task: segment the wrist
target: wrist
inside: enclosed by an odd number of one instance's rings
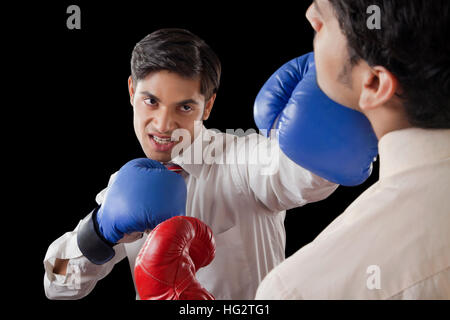
[[[103,264],[110,260],[115,254],[113,247],[114,243],[112,243],[105,238],[100,231],[97,218],[97,214],[100,206],[93,211],[91,215],[86,218],[80,226],[77,235],[77,240],[78,246],[80,250],[87,259],[93,263],[99,265]]]
[[[94,210],[92,214],[93,224],[94,229],[98,236],[111,247],[118,243],[116,242],[118,241],[113,241],[108,237],[106,236],[102,227],[100,216],[102,215],[102,206],[100,206],[95,210]]]

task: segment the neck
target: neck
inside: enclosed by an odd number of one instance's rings
[[[380,106],[380,107],[364,112],[363,112],[367,117],[371,123],[375,133],[379,141],[385,134],[390,132],[407,128],[413,127],[407,119],[403,106],[399,107],[387,106]]]

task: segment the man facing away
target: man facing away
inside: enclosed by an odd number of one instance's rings
[[[291,256],[269,273],[258,288],[256,299],[450,299],[450,43],[445,30],[450,30],[450,3],[445,0],[428,1],[424,0],[407,1],[389,0],[366,1],[344,0],[315,0],[305,14],[315,31],[314,48],[319,86],[333,100],[364,113],[371,123],[379,140],[378,146],[380,159],[379,181],[367,190],[310,243]],[[366,10],[370,7],[379,9],[380,29],[368,27]]]

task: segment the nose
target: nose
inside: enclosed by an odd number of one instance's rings
[[[160,108],[159,108],[153,118],[152,123],[153,127],[161,133],[163,134],[165,133],[169,133],[174,130],[175,122],[173,116],[169,108],[164,107]]]
[[[311,3],[309,7],[307,9],[305,13],[305,15],[306,19],[310,22],[312,14],[314,4],[313,6],[313,3]]]
[[[320,31],[322,24],[316,13],[315,14],[314,6],[312,3],[308,8],[305,14],[306,18],[309,22],[313,29],[315,33],[315,34]]]

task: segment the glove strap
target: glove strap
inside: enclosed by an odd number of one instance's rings
[[[85,257],[92,263],[97,265],[101,265],[107,262],[113,258],[115,254],[112,243],[105,239],[100,233],[97,221],[97,213],[100,207],[100,206],[93,211],[91,215],[87,217],[83,223],[81,224],[77,233],[77,243],[80,250]]]

